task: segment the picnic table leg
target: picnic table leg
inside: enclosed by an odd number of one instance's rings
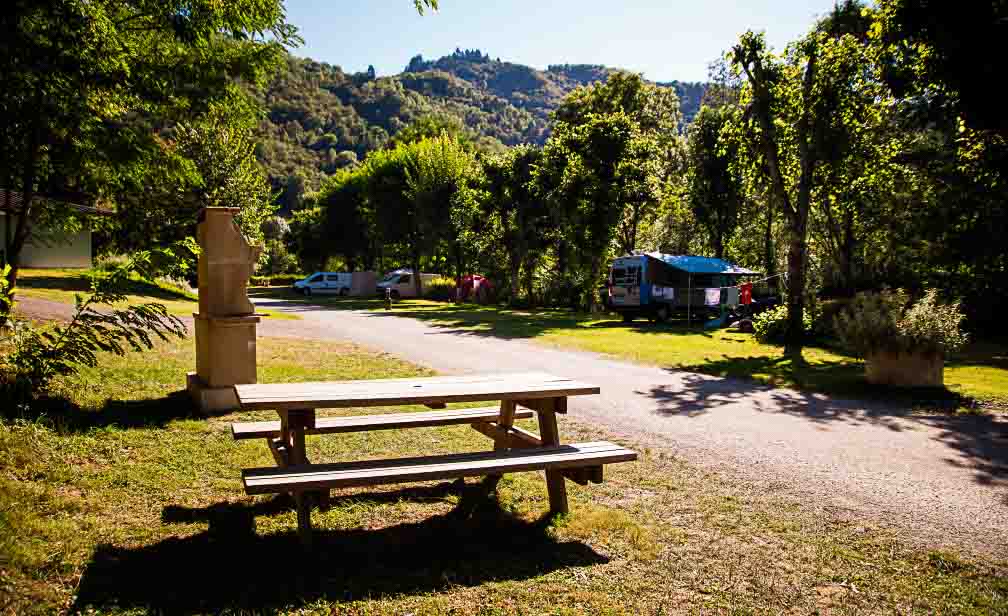
[[[303,410],[290,410],[283,414],[286,420],[282,419],[282,433],[285,426],[289,436],[290,447],[289,460],[291,465],[301,465],[308,464],[305,445],[305,428],[314,426],[315,418],[315,409],[305,409]],[[295,495],[299,536],[302,543],[306,548],[311,546],[311,527],[309,494],[299,490]]]
[[[516,407],[515,401],[511,400],[501,400],[499,419],[497,423],[498,427],[505,429],[510,428],[513,424]],[[487,476],[484,484],[489,492],[495,491],[502,475],[496,474]],[[508,449],[508,439],[504,436],[495,437],[494,451],[500,451]]]
[[[560,445],[555,409],[559,407],[565,408],[566,398],[553,398],[550,405],[546,405],[537,413],[541,439],[543,447],[554,447]],[[546,481],[550,505],[550,510],[552,514],[568,513],[568,505],[565,480],[560,471],[554,471],[546,470]]]

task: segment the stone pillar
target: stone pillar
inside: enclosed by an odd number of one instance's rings
[[[187,389],[203,412],[218,412],[238,408],[233,385],[257,382],[256,363],[256,326],[259,320],[247,295],[247,284],[262,248],[248,244],[233,220],[238,208],[205,208],[200,212],[197,237],[201,250],[198,263],[199,312],[194,314],[196,341],[196,371],[187,374]]]

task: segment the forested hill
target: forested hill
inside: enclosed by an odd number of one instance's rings
[[[399,75],[376,78],[373,71],[352,74],[343,72],[339,67],[306,59],[288,57],[286,66],[265,90],[257,93],[268,114],[260,127],[258,155],[265,166],[275,189],[283,192],[283,201],[294,201],[305,190],[316,189],[324,176],[365,156],[368,151],[384,146],[399,130],[425,115],[449,116],[460,121],[483,148],[492,149],[525,142],[543,144],[548,134],[548,116],[565,95],[576,87],[605,79],[613,69],[597,65],[553,65],[544,70],[491,58],[477,50],[456,50],[454,54],[429,62],[416,55]],[[696,113],[705,87],[701,83],[670,82],[663,84],[677,89],[681,101],[683,117],[688,121]]]

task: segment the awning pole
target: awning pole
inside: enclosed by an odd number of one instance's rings
[[[692,296],[691,291],[691,284],[692,278],[691,273],[688,273],[688,290],[687,301],[688,317],[688,321],[687,325],[690,326],[691,324],[691,300]]]

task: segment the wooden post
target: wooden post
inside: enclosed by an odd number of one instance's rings
[[[516,408],[516,403],[512,400],[502,400],[500,407],[500,415],[497,423],[498,431],[494,437],[494,451],[502,451],[510,448],[509,439],[506,431],[512,427]],[[495,491],[502,475],[496,474],[487,476],[484,483],[488,492]]]
[[[308,464],[305,445],[305,428],[314,427],[315,423],[315,409],[299,409],[281,412],[281,438],[283,438],[285,429],[289,436],[290,449],[288,458],[290,465],[295,466]],[[304,548],[310,548],[312,528],[311,528],[309,495],[301,490],[294,494],[296,505],[299,537]]]
[[[555,447],[560,445],[558,428],[556,418],[555,409],[560,408],[566,410],[566,397],[551,399],[552,405],[543,405],[538,414],[538,419],[541,439],[544,447]],[[551,514],[568,513],[568,505],[565,481],[562,472],[554,470],[546,470],[546,481],[549,498]]]

